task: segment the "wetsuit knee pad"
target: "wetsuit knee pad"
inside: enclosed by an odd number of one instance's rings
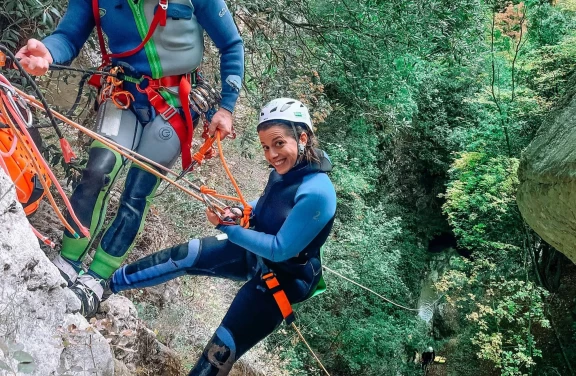
[[[205,348],[200,359],[198,361],[195,366],[190,372],[188,376],[227,376],[236,360],[236,345],[233,337],[229,330],[222,326],[220,326]]]
[[[91,226],[93,214],[98,205],[98,201],[102,199],[101,193],[106,192],[113,182],[122,165],[121,156],[109,149],[93,144],[89,152],[88,162],[82,173],[82,177],[79,183],[75,189],[70,199],[71,204],[81,223],[86,226]],[[71,225],[75,228],[75,223]]]
[[[124,272],[125,276],[130,276],[136,273],[154,269],[155,268],[159,270],[173,268],[190,267],[194,265],[198,257],[199,243],[198,239],[194,239],[188,242],[176,245],[140,259],[126,266]]]
[[[187,269],[194,266],[198,258],[199,252],[199,240],[195,239],[185,243],[180,244],[155,253],[138,260],[117,270],[113,275],[111,288],[115,292],[123,291],[127,289],[144,287],[156,285],[178,277],[187,273]]]

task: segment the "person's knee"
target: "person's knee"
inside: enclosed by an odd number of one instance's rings
[[[112,151],[103,147],[93,146],[89,152],[88,162],[82,173],[82,177],[69,200],[81,223],[86,226],[90,225],[93,218],[93,211],[98,205],[99,200],[103,199],[102,192],[106,192],[109,189],[122,165],[121,157]],[[66,231],[67,236],[72,237],[72,235]]]
[[[88,162],[82,173],[82,178],[79,185],[87,194],[97,194],[101,190],[108,187],[112,181],[118,168],[118,164],[120,156],[108,149],[99,147],[90,148]]]
[[[133,167],[128,174],[123,193],[120,200],[118,215],[122,217],[128,223],[133,223],[139,226],[141,218],[143,217],[148,204],[159,183],[159,178],[149,172]]]
[[[230,371],[237,358],[236,357],[236,345],[232,333],[223,326],[220,326],[205,348],[200,359],[199,359],[194,368],[190,371],[189,376],[226,376]]]
[[[168,265],[176,269],[185,268],[193,266],[197,260],[199,249],[199,242],[196,238],[188,242],[176,245],[150,255],[124,267],[125,268],[124,275],[130,275],[162,265]]]

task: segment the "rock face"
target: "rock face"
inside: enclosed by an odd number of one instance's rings
[[[158,341],[154,332],[147,328],[137,317],[137,311],[131,301],[124,297],[117,295],[113,295],[101,305],[100,311],[94,324],[110,343],[113,349],[117,365],[116,370],[118,375],[137,375],[139,370],[146,370],[150,375],[167,376],[178,376],[182,374],[182,367],[176,353]]]
[[[525,220],[544,240],[562,252],[574,262],[576,262],[576,95],[572,93],[566,97],[555,112],[551,114],[541,127],[537,136],[523,154],[518,172],[520,183],[517,198],[519,208]],[[574,77],[571,82],[576,83]]]
[[[67,288],[57,269],[42,252],[25,216],[22,208],[16,199],[14,186],[0,168],[0,370],[29,370],[28,374],[41,376],[64,375],[82,375],[97,374],[101,376],[114,376],[114,360],[109,346],[105,338],[99,333],[81,316],[77,312],[81,303]]]

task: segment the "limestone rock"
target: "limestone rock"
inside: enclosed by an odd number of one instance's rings
[[[548,117],[541,127],[538,134],[523,154],[518,171],[520,184],[517,195],[518,206],[526,222],[547,242],[576,262],[576,95],[572,94],[567,96],[557,110]]]
[[[144,369],[151,374],[162,376],[177,376],[182,374],[181,365],[176,353],[158,341],[155,333],[148,329],[137,316],[137,311],[132,302],[126,298],[118,295],[113,295],[101,305],[98,318],[93,325],[107,338],[111,345],[116,359],[122,361],[128,368],[137,369]]]
[[[102,376],[114,376],[114,362],[110,348],[104,337],[94,330],[78,312],[80,302],[66,286],[56,267],[52,264],[41,250],[25,216],[21,206],[16,199],[14,186],[0,168],[0,349],[0,360],[14,371],[27,353],[31,356],[34,370],[31,374],[41,376],[66,374],[73,375],[84,375],[96,372]]]

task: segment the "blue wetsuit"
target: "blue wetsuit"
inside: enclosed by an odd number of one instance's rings
[[[262,263],[275,272],[280,283],[291,303],[298,303],[308,298],[313,292],[321,277],[320,250],[331,230],[336,208],[336,197],[334,188],[326,173],[331,170],[331,164],[324,155],[319,162],[302,162],[282,176],[273,170],[263,194],[258,200],[254,210],[253,229],[245,229],[239,226],[217,226],[225,235],[196,239],[156,253],[118,269],[113,275],[111,286],[113,292],[156,285],[185,274],[212,276],[247,281],[239,291],[217,331],[190,375],[226,375],[235,360],[268,335],[281,324],[283,318],[279,308],[261,278]]]
[[[239,94],[244,66],[244,52],[242,40],[238,33],[232,17],[223,0],[169,0],[166,27],[158,26],[152,38],[142,50],[121,60],[129,64],[139,73],[155,78],[188,73],[199,67],[201,63],[204,49],[203,38],[204,29],[221,53],[222,102],[220,106],[232,112]],[[132,49],[139,45],[146,34],[153,17],[154,11],[158,4],[158,0],[99,0],[101,26],[108,39],[109,48],[112,53],[121,53]],[[43,41],[53,57],[55,63],[66,64],[75,59],[95,26],[91,0],[70,0],[66,13],[55,31]],[[137,96],[147,101],[144,95],[135,90],[130,90]]]

